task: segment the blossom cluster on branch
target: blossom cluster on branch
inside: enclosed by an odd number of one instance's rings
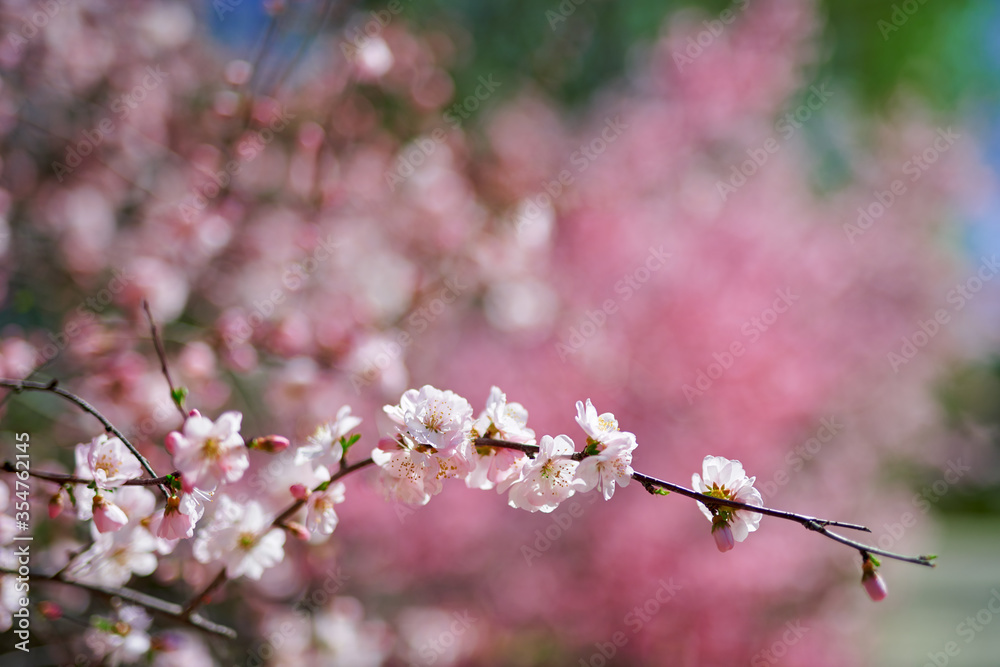
[[[331,535],[339,522],[335,506],[345,501],[346,489],[340,478],[371,465],[378,469],[378,483],[388,499],[422,506],[442,490],[445,479],[463,480],[468,488],[506,493],[510,507],[548,514],[575,494],[599,490],[606,501],[635,478],[651,493],[666,495],[671,489],[698,500],[719,549],[725,553],[758,529],[762,513],[789,519],[859,550],[863,558],[863,586],[874,601],[886,597],[886,585],[875,569],[879,562],[868,551],[929,565],[930,557],[911,558],[872,548],[827,531],[830,524],[865,530],[862,526],[821,520],[767,508],[739,461],[707,455],[701,473],[692,475],[694,491],[638,473],[631,467],[637,436],[621,429],[613,413],[599,413],[590,399],[576,402],[576,422],[583,432],[582,450],[568,434],[537,437],[527,425],[527,410],[493,386],[478,418],[468,400],[452,391],[427,385],[404,392],[398,404],[383,406],[395,433],[380,439],[369,458],[348,465],[347,454],[361,436],[353,432],[362,422],[346,405],[293,452],[296,465],[307,474],[287,487],[286,508],[279,512],[259,500],[236,501],[225,488],[241,479],[250,466],[249,449],[280,453],[293,445],[286,437],[273,435],[243,440],[241,412],[224,412],[214,421],[191,409],[180,431],[169,432],[164,441],[176,471],[163,478],[142,478],[144,460],[121,437],[102,434],[76,446],[74,475],[32,474],[60,486],[48,504],[50,519],[59,516],[69,498],[79,520],[91,521],[92,545],[75,555],[53,579],[113,589],[122,587],[135,575],[148,576],[158,568],[159,557],[172,553],[182,540],[193,538],[192,555],[201,564],[222,568],[207,589],[191,600],[177,618],[186,619],[229,579],[244,577],[255,580],[284,560],[286,532],[315,545]],[[99,622],[88,636],[88,645],[103,647],[101,655],[114,656],[148,645],[144,612],[125,609],[118,614],[139,618],[142,624]],[[55,385],[3,380],[0,384],[17,389],[55,390]],[[162,483],[168,491],[162,508],[150,486]],[[210,520],[198,526],[210,506]],[[9,620],[12,608],[2,615]]]

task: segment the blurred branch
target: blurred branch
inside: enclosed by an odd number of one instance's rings
[[[99,595],[107,599],[118,598],[132,604],[140,606],[159,615],[209,633],[234,640],[237,636],[236,631],[229,627],[215,623],[197,614],[186,614],[180,605],[168,602],[141,592],[126,588],[107,588],[65,578],[60,575],[44,575],[32,572],[27,576],[33,581],[53,582],[82,589]],[[19,575],[17,570],[0,568],[0,573],[15,576]]]
[[[174,385],[168,369],[165,350],[157,329],[148,301],[143,298],[142,305],[148,320],[155,349],[161,365],[161,370],[168,384],[172,401],[177,408],[181,416],[182,423],[188,418],[182,404],[183,396],[182,392],[178,392]]]
[[[214,592],[223,586],[229,580],[223,568],[203,591],[192,598],[183,610],[183,614],[189,615],[208,601]],[[343,465],[330,479],[320,485],[324,487],[335,482],[349,474],[374,464],[373,460],[369,457],[350,465]],[[289,529],[286,521],[305,505],[306,500],[297,500],[280,513],[272,522],[272,528]]]
[[[58,386],[58,381],[54,380],[44,383],[22,380],[0,379],[0,387],[6,387],[17,393],[24,391],[41,391],[55,394],[76,405],[85,412],[92,415],[101,422],[106,431],[118,437],[136,458],[150,477],[156,479],[157,475],[146,458],[142,456],[126,436],[95,408],[82,398]],[[170,494],[164,484],[158,484],[159,487],[165,498],[169,498]]]

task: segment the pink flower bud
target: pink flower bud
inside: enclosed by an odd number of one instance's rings
[[[175,455],[178,448],[179,441],[183,439],[183,435],[179,432],[173,431],[168,434],[165,439],[165,448],[170,455]]]
[[[734,537],[731,529],[728,524],[713,525],[712,533],[715,540],[716,544],[720,552],[726,552],[733,549],[735,545]]]
[[[248,448],[255,449],[271,453],[279,453],[289,448],[291,444],[287,438],[277,435],[269,435],[258,437],[251,440],[247,445]]]
[[[62,512],[66,504],[65,497],[65,491],[61,488],[56,494],[52,496],[48,504],[48,514],[51,520],[57,518]]]
[[[288,522],[283,526],[296,537],[302,541],[306,541],[310,539],[311,535],[310,531],[300,524],[296,522]]]
[[[61,606],[54,602],[50,601],[42,601],[38,603],[38,609],[43,616],[49,620],[56,620],[62,617],[62,611]]]
[[[128,518],[122,509],[113,503],[106,500],[100,493],[94,496],[93,507],[93,519],[95,526],[100,533],[111,532],[115,532],[119,530],[128,523]]]
[[[877,602],[886,598],[888,593],[887,586],[884,580],[876,571],[874,566],[870,561],[866,561],[863,567],[864,570],[862,578],[862,583],[867,593],[872,600]]]
[[[200,417],[201,413],[196,409],[193,409],[189,411],[188,415],[189,419],[191,417]]]
[[[307,499],[311,492],[305,485],[301,484],[293,484],[290,488],[291,495],[297,500],[303,501]]]

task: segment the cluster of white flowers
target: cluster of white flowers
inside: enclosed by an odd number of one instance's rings
[[[585,449],[577,454],[574,441],[567,435],[543,436],[536,448],[535,432],[527,426],[527,411],[519,403],[508,403],[505,394],[497,387],[491,387],[484,411],[474,420],[472,407],[466,399],[452,392],[427,385],[404,393],[399,404],[383,408],[396,427],[395,437],[381,439],[371,456],[381,470],[381,483],[387,497],[419,506],[441,491],[443,479],[463,479],[469,488],[496,489],[498,493],[507,493],[510,506],[533,512],[551,512],[562,502],[576,493],[600,488],[606,500],[612,497],[616,485],[627,486],[633,473],[631,466],[632,453],[637,445],[635,435],[620,430],[614,416],[609,413],[599,415],[589,399],[577,404],[577,421],[586,436]],[[525,446],[523,450],[500,444],[490,444],[490,439]]]
[[[280,527],[274,525],[277,513],[258,501],[237,502],[220,487],[238,482],[250,465],[248,451],[251,446],[274,453],[288,447],[288,440],[272,435],[246,443],[240,433],[242,414],[228,411],[213,421],[192,410],[179,432],[171,432],[164,442],[179,475],[178,484],[171,484],[165,505],[157,509],[156,496],[149,486],[125,485],[143,474],[140,464],[120,439],[103,435],[76,447],[76,476],[91,483],[74,485],[71,496],[61,488],[50,502],[50,517],[59,516],[68,496],[74,502],[79,520],[92,520],[93,544],[73,559],[67,571],[74,578],[109,587],[124,586],[133,575],[147,576],[157,569],[158,555],[171,553],[180,540],[196,537],[196,526],[210,505],[212,510],[206,526],[198,530],[192,553],[199,562],[224,564],[227,576],[259,579],[265,570],[284,560],[285,527],[303,538],[330,536],[339,521],[333,507],[345,500],[345,485],[331,480],[331,472],[343,458],[345,436],[361,422],[344,406],[334,421],[320,425],[305,445],[296,452],[296,465],[309,471],[304,476],[317,484],[314,490],[299,484],[292,486],[288,500],[301,499],[305,514],[305,526],[289,520]]]
[[[76,447],[76,476],[90,483],[77,485],[72,496],[79,520],[92,520],[93,545],[74,559],[67,571],[71,576],[110,587],[122,586],[135,574],[146,576],[156,569],[159,555],[171,553],[180,540],[194,538],[192,553],[198,562],[224,566],[227,577],[257,578],[284,559],[285,531],[314,543],[331,535],[339,521],[334,507],[345,500],[346,487],[339,480],[347,467],[344,455],[359,436],[351,434],[362,422],[344,405],[333,420],[323,424],[294,452],[293,481],[286,493],[238,501],[225,486],[239,482],[250,465],[248,448],[274,453],[290,447],[288,439],[270,435],[245,442],[240,433],[242,414],[228,411],[214,421],[192,410],[180,431],[168,434],[165,443],[180,477],[168,486],[167,502],[159,509],[153,487],[127,484],[142,475],[142,467],[120,439],[103,435]],[[419,506],[441,491],[446,479],[462,479],[468,487],[507,493],[509,506],[532,512],[551,512],[576,493],[598,489],[606,500],[611,499],[617,486],[627,486],[633,477],[632,456],[637,446],[635,434],[622,430],[612,413],[599,413],[590,400],[576,402],[576,422],[584,433],[581,450],[569,435],[543,436],[537,443],[524,406],[509,401],[498,387],[491,388],[483,411],[474,419],[471,403],[456,393],[428,385],[404,392],[398,404],[383,407],[395,430],[372,450],[371,461],[380,469],[379,483],[388,498]],[[709,455],[704,461],[702,475],[693,475],[695,490],[712,497],[761,507],[761,497],[739,462]],[[699,506],[712,523],[712,532],[721,551],[727,551],[758,527],[760,514],[710,503]],[[65,503],[62,488],[50,504],[50,514],[57,515]],[[195,528],[210,507],[204,527]]]

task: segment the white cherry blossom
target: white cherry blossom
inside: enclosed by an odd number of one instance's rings
[[[693,489],[701,493],[750,505],[763,506],[762,496],[753,486],[756,477],[747,477],[740,461],[718,456],[707,455],[703,461],[702,475],[695,473],[692,478]],[[702,503],[697,504],[702,512],[712,523],[712,531],[720,551],[727,551],[734,547],[734,542],[743,542],[750,532],[757,530],[762,515],[751,511],[719,507],[715,515]]]
[[[295,459],[295,465],[300,465],[309,461],[315,465],[323,465],[332,471],[339,463],[343,456],[343,448],[340,444],[340,439],[356,428],[362,422],[361,418],[351,415],[351,406],[343,406],[338,412],[334,421],[321,424],[307,440],[308,444],[299,448],[296,452]]]
[[[222,562],[225,566],[227,578],[235,578],[244,575],[251,579],[259,580],[267,568],[272,567],[284,559],[285,533],[280,529],[271,527],[271,521],[260,504],[252,499],[241,505],[224,494],[216,498],[217,507],[209,525],[199,532],[193,547],[194,556],[200,563]]]
[[[602,491],[605,500],[610,500],[613,496],[616,484],[623,487],[628,485],[634,472],[631,466],[632,455],[631,451],[635,448],[624,441],[618,441],[605,447],[603,451],[585,458],[581,461],[576,472],[577,479],[583,482],[582,491],[590,491],[596,487]]]
[[[466,399],[449,390],[443,391],[429,385],[424,385],[420,390],[410,389],[403,394],[398,406],[384,406],[384,411],[397,426],[399,432],[411,438],[415,443],[430,446],[440,450],[454,449],[467,443],[471,433],[472,423],[472,407]]]
[[[584,487],[584,482],[575,478],[575,473],[579,463],[569,458],[574,452],[575,446],[569,436],[561,435],[554,437],[545,435],[539,444],[539,450],[534,459],[527,460],[521,468],[520,474],[517,478],[511,477],[496,487],[499,493],[509,490],[509,506],[533,512],[551,512],[562,502]]]

